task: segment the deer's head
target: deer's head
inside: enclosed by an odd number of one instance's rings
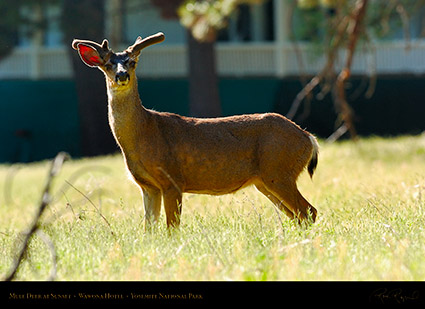
[[[107,40],[103,40],[102,44],[87,40],[74,39],[72,43],[72,47],[77,50],[80,57],[83,62],[90,67],[96,67],[103,71],[109,84],[114,88],[125,88],[129,83],[130,79],[135,78],[135,70],[137,65],[141,50],[151,45],[162,42],[165,38],[163,33],[160,32],[156,34],[143,39],[139,36],[133,45],[129,46],[125,51],[117,53],[113,52],[109,47],[109,44]]]

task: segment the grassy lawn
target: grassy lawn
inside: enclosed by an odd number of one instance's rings
[[[42,219],[42,234],[33,237],[28,254],[17,275],[18,280],[44,280],[48,278],[53,265],[51,252],[42,237],[49,238],[55,249],[57,260],[56,280],[425,280],[425,136],[401,137],[392,139],[368,138],[355,143],[347,141],[328,145],[322,142],[318,168],[312,182],[305,172],[299,179],[300,192],[319,210],[316,224],[302,229],[275,209],[267,199],[252,187],[231,195],[217,197],[184,194],[182,224],[179,230],[168,233],[165,226],[165,216],[162,210],[161,223],[154,234],[144,234],[144,212],[140,192],[128,178],[120,155],[68,161],[54,183],[53,190],[55,197]],[[49,165],[48,161],[26,165],[0,165],[0,276],[4,277],[12,265],[22,234],[30,224],[37,208]],[[66,180],[75,186],[70,188]]]

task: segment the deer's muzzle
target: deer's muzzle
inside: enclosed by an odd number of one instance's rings
[[[116,82],[120,85],[126,85],[128,82],[130,78],[130,76],[127,72],[123,71],[125,72],[118,72],[115,77]]]

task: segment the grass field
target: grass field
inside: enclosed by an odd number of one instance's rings
[[[318,209],[318,220],[311,227],[301,228],[277,211],[268,200],[252,187],[231,195],[215,197],[184,194],[182,224],[180,229],[171,233],[166,232],[164,212],[155,234],[145,234],[143,226],[144,211],[139,190],[128,178],[120,155],[68,161],[54,183],[55,198],[42,218],[42,234],[32,237],[28,254],[17,275],[18,280],[46,280],[53,266],[51,251],[42,237],[50,239],[57,257],[56,280],[425,280],[425,135],[413,137],[409,136],[391,139],[375,138],[361,139],[358,143],[346,142],[327,144],[322,142],[318,168],[312,182],[305,172],[299,179],[300,192]],[[4,277],[11,267],[22,236],[36,212],[49,165],[48,161],[25,165],[0,165],[0,276]],[[67,185],[66,180],[73,184],[74,188]]]

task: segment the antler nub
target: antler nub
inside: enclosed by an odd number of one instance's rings
[[[107,39],[104,39],[101,46],[104,50],[109,50],[109,43]]]

